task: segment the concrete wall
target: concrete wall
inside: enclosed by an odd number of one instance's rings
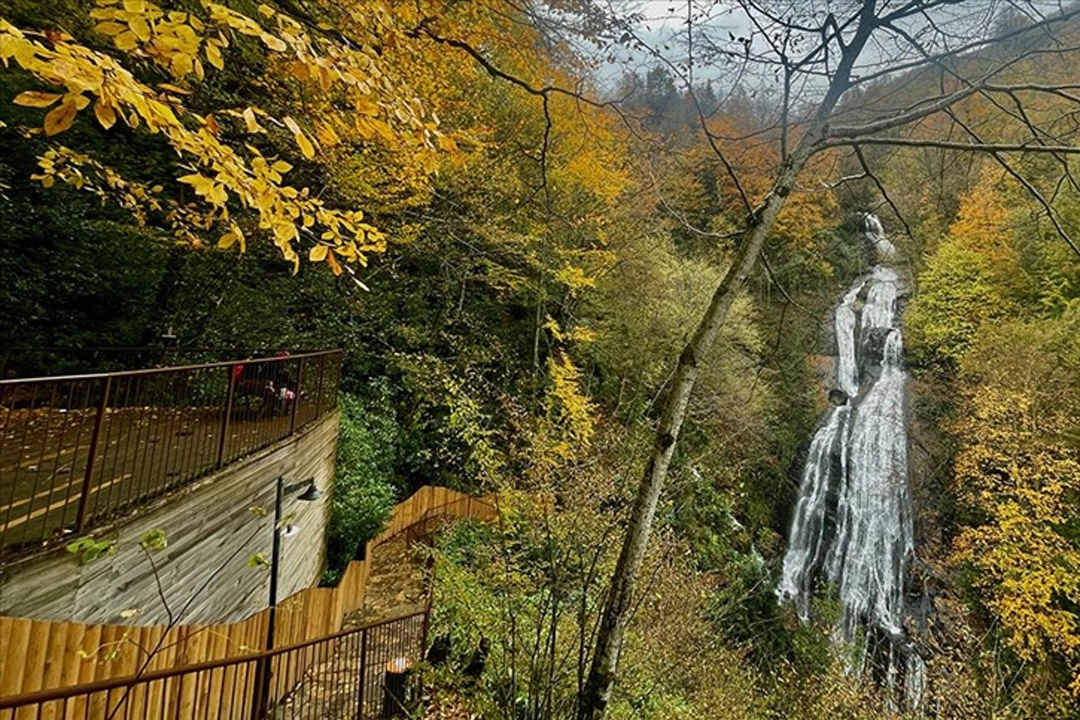
[[[74,555],[61,547],[0,568],[0,615],[87,623],[164,624],[170,621],[164,598],[175,622],[190,624],[232,622],[246,617],[268,605],[270,571],[265,567],[249,567],[249,557],[259,552],[270,558],[276,477],[283,476],[287,485],[313,476],[321,490],[327,491],[332,483],[339,417],[334,413],[295,436],[230,466],[216,474],[173,493],[109,528],[93,533],[97,539],[117,539],[117,553],[81,565]],[[317,502],[297,501],[298,489],[283,501],[283,515],[296,514],[292,521],[300,532],[282,540],[279,579],[279,600],[316,583],[323,567],[325,527],[328,520],[328,493]],[[169,547],[151,555],[157,573],[139,544],[139,537],[154,528],[165,531]],[[261,517],[249,510],[256,505],[268,513]]]

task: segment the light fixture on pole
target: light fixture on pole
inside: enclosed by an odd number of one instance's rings
[[[306,490],[295,499],[306,502],[315,502],[325,495],[318,489],[314,477],[286,486],[283,477],[279,477],[276,482],[276,491],[272,547],[267,631],[265,645],[266,651],[273,650],[275,640],[278,579],[280,560],[280,541],[282,537],[291,537],[299,533],[298,526],[290,522],[285,523],[282,519],[282,507],[285,496],[307,486]],[[253,720],[259,720],[268,708],[270,687],[270,658],[265,658],[258,663],[256,689],[258,694],[253,705]]]
[[[312,502],[317,501],[323,498],[324,494],[317,486],[313,477],[306,481],[310,483],[305,492],[298,496],[296,499],[307,502]]]
[[[291,537],[300,531],[291,522],[283,525],[282,514],[283,497],[307,485],[306,490],[295,499],[306,502],[313,502],[323,498],[323,493],[318,489],[314,477],[286,486],[284,482],[284,477],[279,477],[277,481],[274,522],[274,532],[272,550],[269,607],[269,620],[267,634],[266,650],[271,650],[274,646],[274,640],[278,584],[278,577],[280,562],[280,537]]]

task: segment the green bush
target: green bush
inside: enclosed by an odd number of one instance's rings
[[[331,514],[327,538],[327,566],[323,582],[335,583],[361,546],[377,534],[388,520],[396,500],[396,488],[394,467],[400,441],[400,431],[390,403],[390,390],[385,382],[379,381],[369,386],[363,394],[343,393],[340,398],[341,418],[335,481],[331,498]]]

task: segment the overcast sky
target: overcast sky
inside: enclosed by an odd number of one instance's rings
[[[687,32],[688,9],[692,10],[697,62],[692,66],[695,83],[710,79],[723,83],[729,82],[723,68],[712,62],[700,62],[700,51],[707,37],[726,40],[730,36],[752,36],[754,51],[766,52],[768,46],[759,33],[751,33],[752,24],[738,2],[713,2],[677,0],[609,0],[623,8],[632,8],[644,17],[636,32],[642,41],[668,61],[685,69],[688,57]],[[1023,6],[1025,10],[1050,15],[1061,11],[1064,0],[967,0],[933,11],[932,22],[945,33],[936,42],[954,45],[975,34],[984,36],[990,32],[995,17],[1010,7]],[[641,74],[660,63],[656,55],[620,47],[615,53],[615,62],[605,62],[598,73],[598,79],[604,87],[611,88],[623,72],[634,71]],[[864,54],[864,67],[875,65],[883,58],[896,56],[898,52],[910,53],[910,48],[899,50],[895,44],[874,41]],[[830,7],[845,15],[856,2],[837,1],[787,0],[793,7],[805,12],[813,8]],[[905,29],[914,32],[927,28],[930,18],[917,18],[910,21]],[[770,77],[756,79],[743,78],[743,82],[768,86]],[[899,4],[899,0],[880,0],[885,7]],[[945,50],[947,46],[941,44],[935,51]]]

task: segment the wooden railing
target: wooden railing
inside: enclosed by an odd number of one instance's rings
[[[0,617],[0,708],[21,707],[13,720],[62,720],[68,716],[58,714],[58,708],[79,707],[83,713],[89,705],[72,706],[21,701],[35,692],[58,691],[32,697],[74,697],[104,683],[115,681],[109,687],[132,687],[138,685],[137,677],[152,673],[168,673],[177,668],[227,660],[235,667],[250,667],[264,647],[269,613],[265,610],[238,623],[214,625],[137,626],[97,625]],[[424,487],[398,505],[384,531],[367,543],[363,561],[352,561],[336,587],[305,589],[279,604],[276,614],[275,639],[280,648],[311,644],[341,632],[346,618],[363,606],[371,564],[381,545],[436,517],[469,518],[490,522],[499,516],[495,503],[439,487]],[[303,674],[309,667],[296,664],[303,655],[294,655],[290,672]],[[84,720],[105,720],[96,708],[91,715],[78,714]],[[213,694],[215,685],[208,679],[205,692]],[[12,720],[10,712],[0,712],[0,720]],[[194,720],[200,715],[166,716]],[[175,683],[171,687],[170,692],[180,692]]]
[[[260,359],[109,373],[0,381],[0,557],[35,550],[94,527],[251,453],[286,438],[336,408],[341,359],[339,350]]]
[[[152,671],[68,687],[0,697],[0,720],[261,720],[268,717],[277,720],[357,720],[398,716],[396,698],[386,696],[384,681],[388,664],[411,666],[422,660],[426,644],[428,609],[264,652]]]

